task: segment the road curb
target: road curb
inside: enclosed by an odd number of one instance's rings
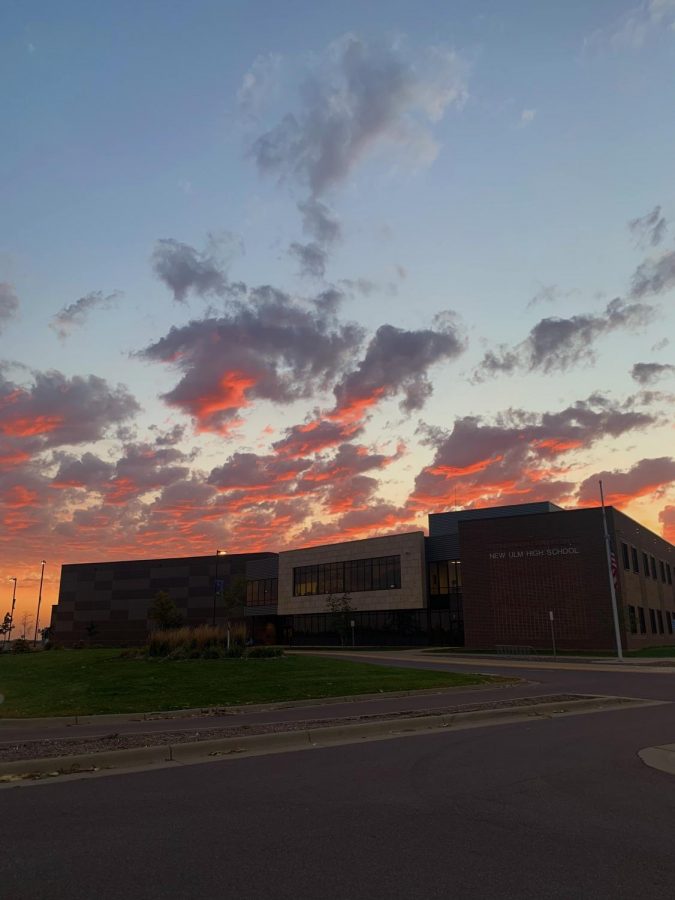
[[[675,775],[675,743],[645,748],[637,753],[639,757],[645,765],[664,772],[671,775]]]
[[[664,701],[650,701],[613,697],[600,697],[581,700],[543,703],[509,708],[390,719],[373,722],[338,725],[244,736],[233,736],[174,745],[161,745],[84,754],[0,763],[0,776],[16,776],[16,781],[9,780],[4,786],[15,785],[25,779],[42,776],[80,775],[101,770],[128,770],[205,762],[242,755],[259,755],[294,750],[301,750],[426,733],[453,730],[526,720],[540,720],[589,712],[597,712],[646,706],[661,705]]]
[[[489,690],[523,685],[527,683],[526,679],[515,676],[490,676],[496,678],[495,682],[458,685],[442,688],[430,688],[417,690],[395,691],[380,691],[373,693],[264,703],[254,704],[242,704],[234,706],[216,706],[128,713],[95,714],[91,715],[38,717],[0,718],[0,737],[4,727],[10,728],[29,724],[33,726],[111,724],[177,719],[204,716],[230,716],[279,710],[331,705],[349,702],[366,702],[374,700],[393,699],[416,696],[452,694],[458,692]]]

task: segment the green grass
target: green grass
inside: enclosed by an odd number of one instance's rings
[[[640,650],[630,651],[626,654],[630,657],[651,658],[670,658],[675,657],[675,646],[671,645],[672,646],[664,646],[640,649]]]
[[[394,691],[460,686],[501,680],[474,674],[461,674],[380,666],[372,664],[306,656],[288,656],[275,659],[245,660],[208,660],[164,661],[122,658],[119,650],[87,650],[42,652],[20,655],[0,654],[0,693],[5,697],[0,706],[0,718],[144,712],[207,706],[232,705]]]

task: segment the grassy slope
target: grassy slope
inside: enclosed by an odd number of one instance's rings
[[[0,718],[150,711],[217,705],[227,705],[442,687],[479,683],[492,680],[484,676],[388,667],[323,658],[289,656],[277,659],[245,660],[191,660],[176,662],[122,659],[118,650],[65,650],[13,656],[0,655],[0,694],[4,695],[4,702],[0,703]]]

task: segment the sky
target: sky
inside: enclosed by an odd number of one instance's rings
[[[425,528],[429,512],[545,499],[565,507],[597,505],[600,478],[608,501],[672,541],[675,531],[673,432],[675,245],[675,0],[572,0],[564,5],[527,0],[377,0],[327,5],[301,0],[110,3],[5,1],[0,20],[0,615],[8,609],[16,576],[17,616],[36,614],[41,559],[46,559],[41,625],[47,623],[63,563],[279,549]]]

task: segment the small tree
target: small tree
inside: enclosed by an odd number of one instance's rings
[[[0,635],[4,636],[4,640],[9,640],[11,632],[14,627],[12,623],[11,615],[8,611],[0,624]]]
[[[167,592],[163,591],[159,591],[156,595],[149,608],[148,613],[148,618],[156,624],[157,628],[161,630],[179,628],[183,623],[183,618],[176,605]]]
[[[21,618],[22,639],[27,639],[27,635],[30,631],[33,623],[33,617],[29,613],[25,612]]]
[[[220,591],[218,597],[220,608],[220,612],[224,615],[227,638],[227,649],[230,650],[231,640],[231,626],[232,620],[242,616],[246,598],[246,579],[242,576],[238,576],[233,579],[228,587]]]
[[[88,637],[90,644],[95,636],[98,634],[98,629],[96,625],[93,621],[90,621],[85,628],[85,631]]]
[[[334,597],[331,593],[327,598],[326,603],[330,616],[330,622],[333,630],[337,632],[340,638],[341,644],[343,647],[350,631],[352,615],[356,611],[351,604],[349,595],[345,593],[340,597]]]

